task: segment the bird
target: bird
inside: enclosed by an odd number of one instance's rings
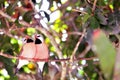
[[[101,70],[102,70],[102,74],[103,73],[106,80],[110,80],[111,78],[112,73],[113,73],[115,61],[116,59],[116,51],[114,47],[109,39],[106,35],[104,31],[101,29],[96,29],[94,30],[92,36],[93,34],[92,39],[93,43],[92,44],[92,49],[95,54],[96,52],[96,56],[98,56]]]
[[[28,64],[30,62],[27,60],[21,58],[31,58],[32,59],[35,55],[36,51],[36,47],[34,42],[35,41],[30,38],[31,37],[26,36],[23,42],[24,42],[24,44],[21,49],[19,57],[20,57],[20,58],[17,63],[17,68],[16,66],[15,74],[18,72],[21,67]]]
[[[38,34],[36,34],[34,35],[35,41],[36,53],[34,57],[34,59],[38,59],[45,60],[47,61],[49,57],[49,51],[47,46],[46,43],[45,43],[43,38],[42,35]],[[44,68],[45,61],[37,61],[38,66],[40,70],[41,73],[43,70],[43,66]]]

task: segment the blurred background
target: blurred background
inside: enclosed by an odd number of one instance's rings
[[[36,63],[31,62],[27,65],[23,66],[20,70],[15,76],[14,71],[18,60],[13,57],[19,55],[21,48],[23,44],[22,39],[27,35],[31,37],[35,34],[42,34],[50,52],[50,56],[49,60],[53,60],[45,63],[42,75],[44,80],[120,80],[120,63],[119,65],[120,49],[119,43],[120,35],[120,0],[0,0],[0,80],[41,80],[40,75],[37,71],[38,67],[37,67]]]

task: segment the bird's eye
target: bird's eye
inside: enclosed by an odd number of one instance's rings
[[[23,43],[26,43],[27,41],[26,37],[25,39],[24,37],[22,40]]]
[[[42,35],[40,34],[38,34],[35,36],[43,42],[44,40]]]
[[[40,37],[40,35],[37,35],[37,37]]]
[[[24,39],[25,42],[27,39]]]

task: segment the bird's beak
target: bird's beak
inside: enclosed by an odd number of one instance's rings
[[[35,35],[35,38],[37,38],[37,35]]]
[[[35,39],[37,38],[37,34],[35,34],[31,37]]]
[[[25,38],[27,39],[31,38],[30,37],[26,35]]]

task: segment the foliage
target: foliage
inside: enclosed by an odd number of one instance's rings
[[[5,54],[13,56],[18,56],[20,52],[22,45],[22,40],[26,35],[31,36],[37,33],[39,34],[43,34],[46,42],[50,51],[50,60],[60,60],[57,62],[49,62],[45,64],[43,74],[43,78],[46,80],[57,80],[62,79],[71,80],[76,79],[74,80],[79,80],[83,79],[88,80],[110,80],[114,79],[119,80],[120,73],[115,71],[120,71],[119,64],[117,64],[118,57],[115,55],[120,56],[119,50],[120,28],[119,29],[120,23],[120,0],[0,0],[0,52],[3,53],[0,57],[0,80],[26,80],[26,77],[33,80],[40,80],[37,71],[37,67],[35,63],[30,62],[30,64],[26,65],[21,68],[19,73],[15,76],[14,71],[16,66],[17,60],[9,57],[10,56],[4,57],[2,56]],[[62,58],[66,60],[62,66]],[[100,34],[95,32],[96,30],[100,30]]]

